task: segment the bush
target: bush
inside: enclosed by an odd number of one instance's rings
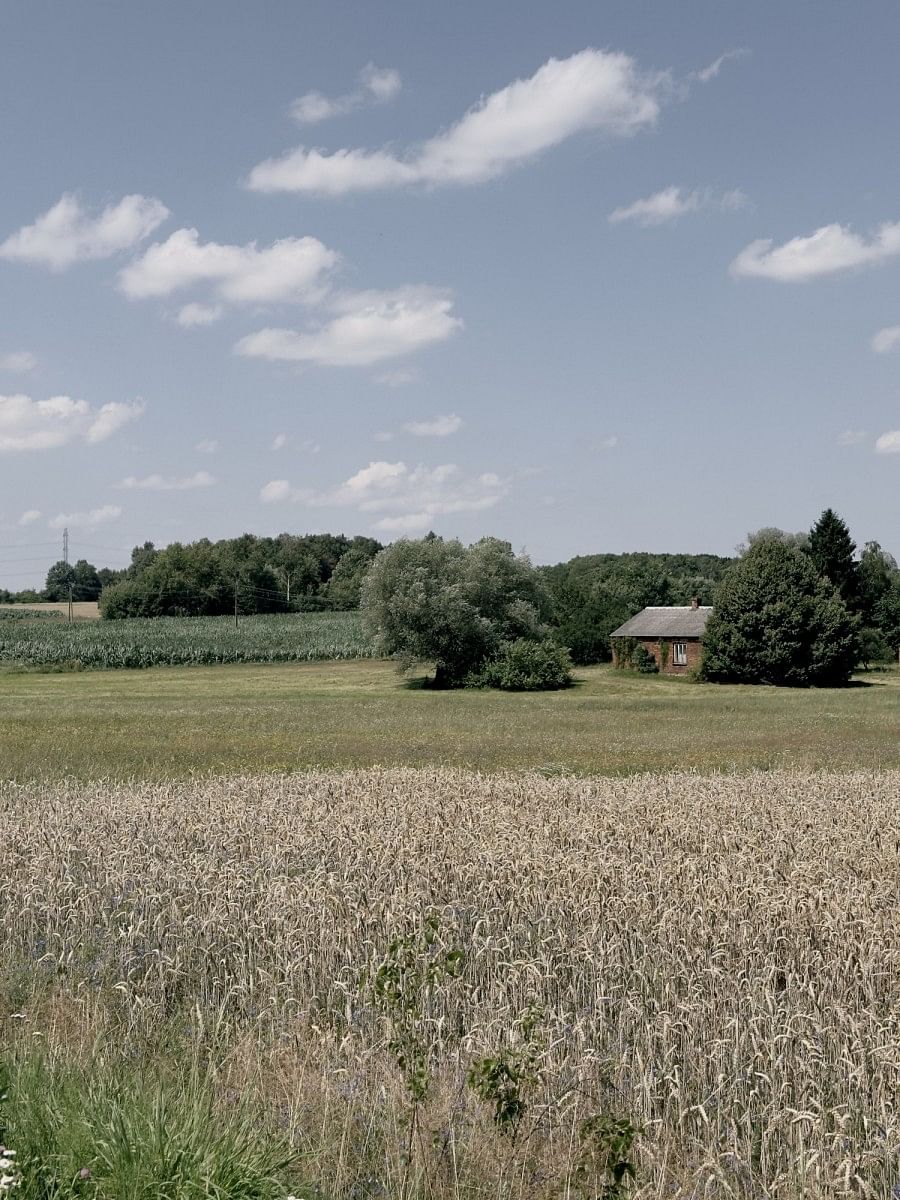
[[[632,663],[633,669],[643,674],[654,674],[659,672],[659,665],[654,655],[639,643],[632,653]]]
[[[502,690],[525,691],[557,690],[568,686],[572,683],[571,670],[572,664],[567,651],[549,637],[538,641],[522,638],[503,643],[497,656],[486,664],[470,681],[475,686],[495,687]]]
[[[859,664],[867,670],[871,664],[885,664],[893,661],[893,654],[891,646],[882,632],[878,628],[867,627],[862,630],[859,641]]]
[[[633,670],[643,674],[654,674],[659,672],[659,664],[654,655],[643,646],[635,637],[621,637],[616,640],[616,651],[615,664],[618,669]]]

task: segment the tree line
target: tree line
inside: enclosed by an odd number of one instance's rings
[[[155,547],[150,541],[134,548],[129,566],[117,572],[85,562],[53,564],[42,594],[0,592],[0,600],[98,600],[105,619],[175,615],[213,615],[358,608],[366,579],[392,580],[393,590],[383,604],[387,653],[427,658],[422,648],[429,643],[444,680],[474,679],[473,667],[492,662],[498,647],[519,644],[516,654],[527,657],[549,638],[579,665],[610,660],[612,631],[645,606],[688,604],[693,597],[716,608],[705,643],[708,678],[818,682],[843,676],[857,664],[865,665],[894,658],[900,645],[900,570],[895,559],[875,541],[867,541],[859,553],[845,522],[828,508],[807,533],[765,528],[750,534],[735,556],[636,553],[583,555],[553,566],[535,568],[506,543],[487,538],[469,548],[433,535],[385,548],[373,538],[326,534],[256,536]],[[457,660],[439,649],[441,636],[449,646],[481,648]],[[549,678],[558,672],[552,654],[542,665]],[[407,585],[426,608],[416,616]],[[430,621],[444,630],[435,642]]]
[[[158,548],[150,541],[133,549],[129,566],[121,570],[99,569],[82,559],[72,565],[59,561],[49,569],[43,593],[0,593],[5,602],[85,600],[99,600],[103,618],[203,615],[223,615],[237,610],[243,614],[332,609],[344,610],[358,607],[361,581],[382,544],[373,538],[326,534],[297,535],[286,533],[271,538],[248,534],[215,542],[205,539]]]

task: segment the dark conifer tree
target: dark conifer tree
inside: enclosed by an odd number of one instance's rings
[[[859,588],[858,567],[853,557],[856,548],[846,524],[831,508],[826,508],[812,528],[809,537],[809,555],[818,573],[834,585],[850,611],[857,611],[859,606]]]

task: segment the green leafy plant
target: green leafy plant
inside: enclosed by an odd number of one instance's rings
[[[538,1032],[543,1012],[532,1004],[521,1014],[512,1044],[501,1047],[495,1054],[478,1059],[472,1064],[467,1075],[467,1084],[479,1098],[492,1107],[494,1123],[515,1141],[523,1118],[528,1108],[528,1096],[537,1083],[539,1054],[544,1044]]]
[[[654,655],[641,644],[637,645],[632,656],[632,662],[633,668],[642,674],[654,674],[659,672],[659,665]]]
[[[670,654],[670,644],[666,639],[661,639],[659,643],[659,670],[665,671],[668,665]]]
[[[419,1115],[422,1104],[427,1100],[432,1076],[433,1049],[427,1027],[432,998],[442,984],[459,976],[464,966],[464,952],[442,933],[439,918],[432,912],[426,914],[420,925],[392,939],[371,984],[374,1004],[388,1022],[388,1046],[402,1075],[409,1103],[405,1168],[401,1189],[401,1200],[408,1195],[413,1145],[419,1130]]]
[[[581,1122],[578,1133],[578,1145],[573,1182],[583,1200],[621,1200],[630,1184],[636,1177],[636,1167],[631,1157],[634,1144],[640,1131],[629,1119],[594,1113]]]

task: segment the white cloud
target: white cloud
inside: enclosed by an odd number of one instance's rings
[[[192,302],[182,307],[175,318],[182,328],[192,328],[209,326],[219,320],[225,311],[222,305],[208,305]]]
[[[202,470],[189,476],[183,477],[167,477],[157,473],[151,474],[143,478],[129,476],[123,479],[115,486],[121,489],[130,490],[173,491],[181,491],[198,489],[215,485],[217,481],[210,473]]]
[[[900,453],[900,430],[895,430],[886,432],[877,438],[875,445],[876,452],[884,454],[893,453]]]
[[[80,511],[58,514],[47,522],[48,528],[59,529],[66,527],[87,528],[107,523],[116,519],[121,515],[122,511],[121,507],[114,505],[105,505],[86,511]]]
[[[796,237],[777,247],[771,239],[760,239],[749,244],[731,263],[731,273],[737,277],[754,277],[786,282],[799,282],[881,262],[900,253],[900,221],[881,225],[872,237],[867,239],[838,224],[823,226],[807,237]]]
[[[696,71],[693,75],[699,82],[705,83],[718,76],[724,63],[732,59],[744,57],[751,52],[746,48],[738,48],[725,52],[705,68]]]
[[[78,262],[106,258],[135,246],[150,235],[169,215],[169,211],[159,200],[141,195],[128,195],[117,203],[108,205],[99,215],[91,216],[76,196],[67,193],[49,210],[0,244],[0,258],[40,264],[55,270],[62,270]]]
[[[619,439],[617,435],[609,435],[600,439],[596,444],[598,449],[605,450],[616,448],[619,444]]]
[[[273,439],[271,447],[271,451],[280,451],[287,443],[288,439],[286,433],[277,433]]]
[[[838,443],[842,446],[849,446],[858,444],[866,439],[867,434],[865,430],[855,430],[849,429],[842,432],[838,439]]]
[[[407,354],[447,339],[462,327],[462,321],[452,314],[453,301],[448,293],[428,286],[410,286],[390,291],[367,291],[336,297],[330,306],[337,315],[319,328],[307,331],[278,328],[266,328],[243,338],[235,345],[235,352],[245,357],[259,357],[274,361],[308,362],[331,366],[364,366]]]
[[[196,444],[195,448],[198,452],[210,455],[217,453],[220,447],[220,443],[215,439],[202,439]]]
[[[373,529],[386,532],[412,532],[426,529],[437,517],[459,513],[483,511],[493,507],[509,493],[509,483],[492,472],[467,478],[456,464],[444,464],[431,468],[421,465],[411,469],[402,461],[393,463],[381,460],[371,462],[336,488],[321,492],[294,488],[288,480],[272,480],[262,488],[260,498],[267,503],[304,502],[314,507],[348,507],[373,518]]]
[[[900,325],[888,327],[882,329],[873,336],[871,343],[872,348],[876,353],[883,354],[888,352],[900,345]]]
[[[105,440],[124,425],[140,416],[143,411],[143,403],[110,403],[96,408],[81,400],[74,400],[67,396],[59,396],[37,401],[28,396],[20,394],[0,397],[0,451],[20,451],[52,449],[78,441],[94,444]]]
[[[339,256],[313,237],[286,238],[259,249],[254,241],[243,246],[211,242],[201,243],[197,229],[182,228],[174,232],[166,241],[152,245],[136,260],[119,273],[120,288],[130,299],[160,297],[203,283],[212,284],[219,299],[235,304],[310,301],[320,297],[324,277],[337,263]],[[211,310],[203,305],[190,305],[189,323],[198,325],[197,314],[207,315]]]
[[[394,438],[394,433],[390,431],[379,431],[374,434],[374,440],[381,443],[386,443],[392,441]]]
[[[309,493],[291,487],[289,480],[271,480],[261,488],[260,499],[263,503],[282,503],[288,501],[301,499]]]
[[[36,368],[38,360],[35,355],[27,351],[17,351],[0,355],[0,369],[17,373],[26,373]]]
[[[23,512],[18,522],[18,526],[26,526],[31,524],[40,519],[42,514],[40,510],[34,509],[30,509]]]
[[[369,103],[384,103],[398,94],[402,85],[399,72],[391,68],[380,68],[369,62],[360,72],[358,77],[360,86],[354,91],[337,97],[329,97],[318,91],[310,91],[294,101],[291,107],[291,115],[298,124],[314,124],[334,117],[346,115]]]
[[[264,192],[287,191],[331,195],[415,184],[474,184],[499,176],[582,131],[592,130],[625,138],[654,123],[659,115],[664,76],[643,74],[629,55],[588,48],[563,60],[551,58],[529,78],[517,80],[482,99],[456,123],[400,159],[388,150],[340,149],[331,154],[301,146],[280,158],[265,160],[252,169],[247,182],[251,189]]]
[[[746,206],[746,197],[740,189],[734,189],[717,196],[708,189],[688,191],[673,185],[662,190],[647,198],[636,200],[630,205],[618,208],[609,215],[608,219],[612,224],[632,219],[644,227],[659,225],[673,221],[688,213],[710,208],[715,208],[725,211],[733,211]]]
[[[461,417],[455,414],[445,414],[428,420],[408,422],[403,426],[404,432],[417,436],[427,436],[442,437],[450,435],[461,429],[464,423]]]

